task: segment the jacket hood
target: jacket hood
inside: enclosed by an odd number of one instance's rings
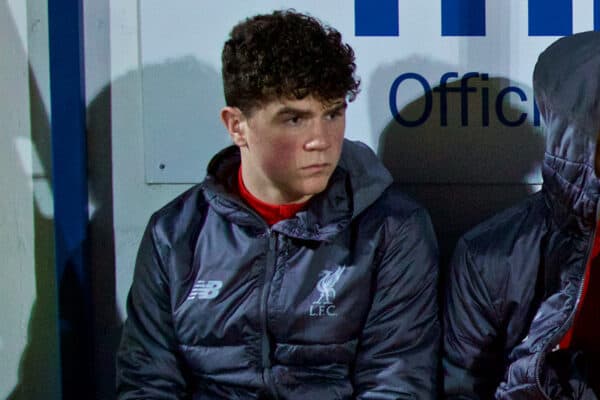
[[[358,215],[378,199],[393,181],[392,177],[371,149],[363,143],[346,139],[343,144],[341,157],[338,166],[332,175],[326,189],[312,197],[306,209],[297,213],[297,217],[274,224],[272,229],[293,237],[309,240],[327,240],[342,230]],[[216,211],[238,224],[247,225],[257,225],[257,217],[240,198],[235,187],[240,160],[239,149],[235,146],[230,146],[217,154],[209,164],[207,177],[203,184],[206,191],[206,197]]]
[[[533,77],[533,85],[537,103],[546,128],[546,150],[543,166],[544,187],[549,194],[552,207],[563,222],[575,220],[581,227],[595,225],[597,203],[600,185],[594,171],[597,141],[600,130],[600,32],[585,32],[559,39],[541,53],[535,66]]]
[[[342,154],[338,166],[346,172],[350,183],[353,195],[353,217],[358,215],[379,198],[385,189],[393,182],[393,178],[387,169],[385,168],[376,155],[368,146],[361,142],[355,141],[345,140],[343,145]]]

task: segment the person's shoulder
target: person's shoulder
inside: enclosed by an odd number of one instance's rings
[[[548,229],[548,217],[547,210],[542,193],[538,192],[513,206],[493,216],[476,226],[466,233],[458,240],[450,265],[451,275],[476,274],[480,276],[486,284],[491,293],[498,297],[513,283],[520,288],[524,288],[529,285],[535,285],[537,270],[541,262],[544,238]]]
[[[503,253],[508,256],[516,251],[519,247],[532,245],[531,240],[537,241],[540,237],[540,231],[545,229],[547,216],[545,203],[542,192],[539,192],[529,196],[518,203],[490,217],[477,225],[464,234],[460,240],[474,253],[482,255],[499,255]],[[530,240],[526,240],[529,236]]]
[[[359,221],[361,225],[375,236],[383,238],[386,244],[404,241],[407,245],[416,241],[423,247],[428,249],[431,254],[437,254],[437,241],[428,210],[404,192],[398,184],[393,184],[384,190],[380,197],[363,212]]]
[[[368,207],[365,211],[365,216],[370,219],[385,220],[391,220],[400,223],[411,218],[424,218],[429,216],[427,210],[415,200],[403,192],[399,184],[395,183],[385,189],[377,200]]]
[[[204,217],[208,203],[205,198],[202,184],[196,184],[179,195],[155,212],[153,214],[150,219],[150,223],[155,232],[160,232],[162,237],[170,237],[171,240],[175,240],[175,236],[185,234],[188,230],[198,226],[200,220]]]

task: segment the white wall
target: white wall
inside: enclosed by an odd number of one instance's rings
[[[3,258],[2,278],[0,282],[0,314],[3,318],[0,330],[0,397],[15,400],[40,398],[60,399],[58,348],[56,318],[56,292],[53,255],[52,206],[49,178],[49,171],[48,70],[47,13],[45,2],[0,0],[0,46],[2,57],[0,65],[0,146],[2,153],[0,164],[0,253]]]
[[[0,0],[0,48],[2,55],[0,68],[0,144],[2,152],[0,160],[0,252],[5,260],[0,284],[0,313],[3,317],[0,332],[0,397],[18,400],[39,398],[60,399],[60,382],[53,232],[53,207],[50,181],[51,169],[47,2],[38,1]],[[93,132],[112,132],[113,181],[110,195],[114,196],[114,236],[116,263],[112,285],[117,297],[116,324],[124,318],[124,305],[131,278],[136,250],[144,226],[151,212],[183,190],[184,186],[145,185],[141,121],[141,69],[139,63],[137,5],[135,0],[105,1],[85,5],[86,87],[89,129]],[[104,314],[97,322],[97,339],[114,342],[113,321]],[[106,194],[91,192],[91,218],[98,214],[97,198],[106,199]],[[101,165],[102,153],[90,148],[90,158]],[[111,398],[112,387],[102,388],[100,398]],[[112,368],[112,363],[98,364],[101,374]],[[91,179],[95,180],[98,168],[92,166]],[[103,301],[98,293],[96,301]],[[98,241],[98,248],[105,244]]]
[[[190,185],[149,185],[145,183],[142,120],[141,76],[143,72],[140,63],[140,53],[138,35],[139,26],[137,0],[110,0],[110,31],[112,138],[114,220],[116,259],[116,283],[118,304],[121,315],[125,316],[125,303],[132,276],[136,252],[144,228],[151,214],[178,194],[185,190]]]
[[[0,251],[4,259],[0,291],[0,313],[3,317],[0,334],[0,397],[15,400],[60,398],[60,382],[53,232],[53,207],[50,181],[51,169],[47,1],[0,0],[0,94],[0,144],[2,152],[0,160]],[[95,319],[98,376],[105,375],[96,383],[109,385],[98,389],[98,398],[112,398],[114,393],[110,376],[114,365],[109,355],[118,339],[118,326],[124,317],[125,298],[130,284],[137,245],[146,222],[151,212],[186,188],[179,185],[145,185],[141,121],[141,69],[139,64],[137,4],[135,0],[105,0],[85,4],[86,99],[90,148],[90,204],[92,252],[98,253],[109,248],[105,240],[114,234],[116,266],[108,253],[99,264],[95,259],[93,267],[103,274],[94,273],[96,311],[100,310]],[[113,141],[108,143],[101,136],[108,133]],[[114,225],[110,217],[114,211]],[[111,226],[105,226],[109,218]]]

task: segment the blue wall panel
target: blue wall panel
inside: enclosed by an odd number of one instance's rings
[[[529,0],[529,13],[528,17],[529,23],[529,36],[565,36],[573,33],[573,13],[572,0]]]
[[[599,31],[600,31],[600,0],[594,0],[594,12],[593,10],[594,18],[594,30]]]
[[[59,305],[58,309],[63,399],[94,399],[93,377],[92,306],[91,275],[87,264],[88,226],[88,212],[86,136],[82,10],[82,0],[48,0],[51,106],[52,159],[52,175],[54,200],[56,268]]]
[[[398,0],[380,0],[375,2],[368,0],[355,0],[355,34],[358,36],[399,36],[399,19]]]
[[[485,36],[486,32],[485,13],[485,0],[442,0],[442,36]]]

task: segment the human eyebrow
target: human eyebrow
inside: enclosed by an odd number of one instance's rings
[[[341,102],[336,103],[329,107],[324,110],[324,113],[327,114],[331,114],[335,113],[339,111],[345,110],[347,108],[347,104],[345,101],[341,101]]]
[[[285,106],[276,112],[275,117],[281,117],[294,116],[302,118],[307,117],[312,115],[312,111],[300,109],[288,106]]]

